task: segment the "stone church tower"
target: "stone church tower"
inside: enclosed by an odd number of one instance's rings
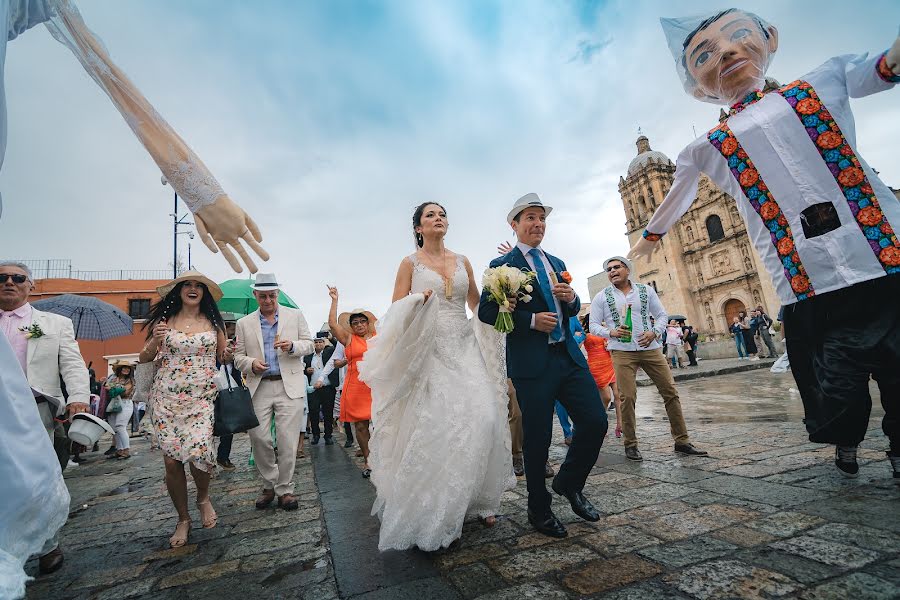
[[[701,176],[697,197],[689,210],[659,243],[650,258],[636,260],[632,277],[655,288],[669,315],[681,314],[702,334],[714,339],[728,336],[728,326],[739,311],[762,305],[766,312],[774,318],[777,314],[780,304],[769,276],[748,237],[746,229],[733,199],[715,186],[706,176]],[[649,220],[671,187],[676,166],[666,155],[651,148],[647,137],[642,135],[637,138],[637,155],[629,165],[625,177],[620,177],[619,190],[625,211],[627,236],[631,247],[637,242]]]

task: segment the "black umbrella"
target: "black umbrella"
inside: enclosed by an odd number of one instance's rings
[[[37,301],[31,304],[37,309],[67,317],[72,320],[76,339],[87,339],[102,340],[129,335],[133,332],[133,319],[118,308],[110,304],[89,296],[82,296],[71,294],[64,294],[51,298]]]

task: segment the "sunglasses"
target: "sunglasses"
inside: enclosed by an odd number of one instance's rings
[[[20,284],[25,283],[28,279],[27,275],[15,274],[0,274],[0,283],[5,283],[8,279],[12,279],[13,283]]]

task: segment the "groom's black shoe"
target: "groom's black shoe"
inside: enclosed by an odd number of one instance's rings
[[[567,530],[549,508],[543,515],[537,515],[528,508],[528,519],[538,532],[551,537],[559,538],[563,538],[568,535]]]
[[[567,498],[569,501],[573,512],[580,517],[585,520],[593,522],[599,521],[600,516],[589,500],[588,501],[581,491],[567,491],[558,486],[557,480],[554,479],[551,486],[554,492]]]

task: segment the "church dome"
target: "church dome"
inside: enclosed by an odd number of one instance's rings
[[[664,153],[650,149],[648,137],[641,135],[637,140],[638,155],[632,160],[628,167],[627,175],[630,176],[652,161],[652,162],[664,164],[672,164],[670,159]]]

